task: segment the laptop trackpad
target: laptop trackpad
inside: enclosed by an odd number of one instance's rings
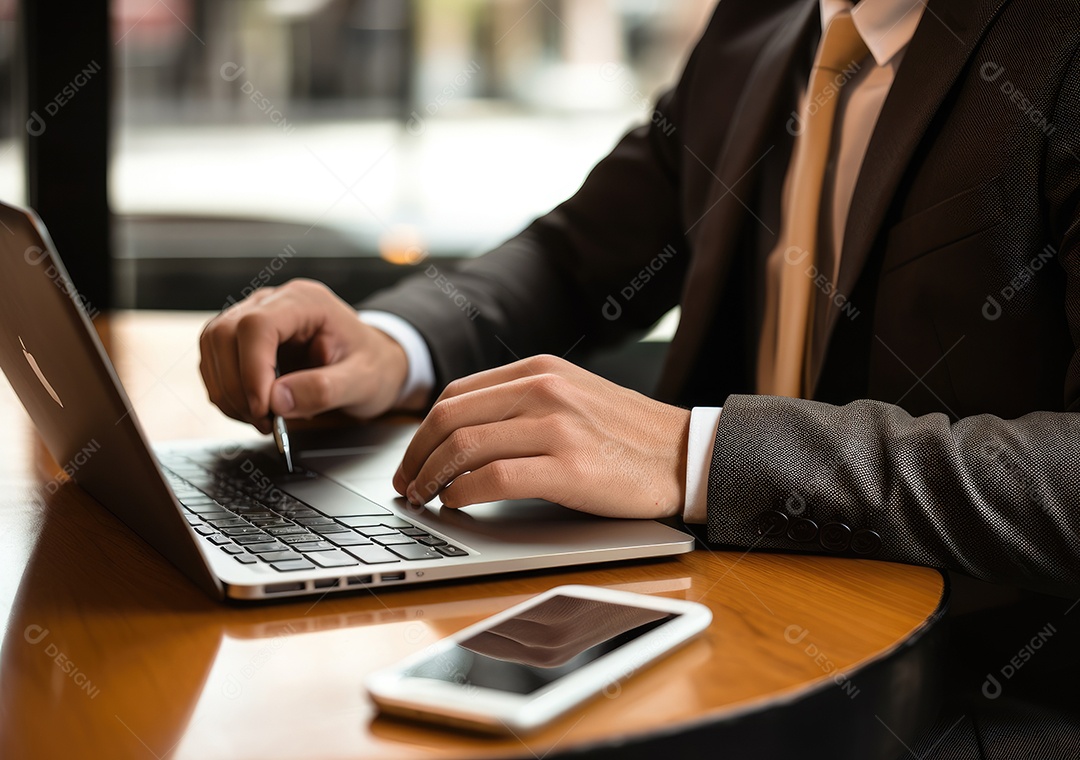
[[[281,479],[275,483],[280,490],[300,501],[326,516],[331,518],[378,516],[392,515],[391,510],[385,508],[325,477],[301,480]]]

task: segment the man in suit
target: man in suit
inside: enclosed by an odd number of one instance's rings
[[[452,508],[499,498],[542,497],[594,513],[706,522],[708,541],[748,549],[813,551],[943,567],[1006,587],[1080,597],[1080,351],[1080,6],[1069,0],[905,0],[729,0],[720,4],[676,87],[660,98],[650,124],[630,132],[593,171],[577,194],[495,251],[436,277],[420,275],[363,303],[361,317],[318,283],[297,282],[258,293],[210,322],[202,337],[203,373],[211,398],[227,413],[267,431],[266,415],[306,416],[337,407],[365,419],[395,408],[429,410],[394,479],[399,492],[418,504],[437,497]],[[1063,717],[1042,753],[1031,754],[1010,726],[1040,713],[1031,706],[1045,675],[1077,663],[1029,653],[1033,665],[1003,685],[1003,665],[1052,618],[1055,631],[1069,631],[1070,601],[1027,594],[1002,637],[955,673],[951,710],[922,746],[928,757],[1080,757],[1080,728]],[[676,303],[683,309],[654,400],[628,391],[555,357],[611,344],[645,329]],[[306,346],[313,367],[274,380],[275,353],[282,342]]]

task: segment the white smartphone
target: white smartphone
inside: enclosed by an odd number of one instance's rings
[[[370,674],[365,685],[377,706],[389,713],[496,733],[522,733],[535,730],[683,644],[709,626],[712,617],[710,609],[698,603],[589,586],[569,585],[554,588],[437,642],[393,667]]]

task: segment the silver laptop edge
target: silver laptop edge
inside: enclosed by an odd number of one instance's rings
[[[389,482],[414,427],[407,424],[355,430],[348,445],[298,451],[300,464],[324,477],[327,489],[344,488],[387,509],[403,519],[466,550],[469,556],[279,573],[264,563],[243,565],[194,531],[161,468],[87,314],[86,305],[72,284],[40,220],[31,212],[0,204],[0,219],[14,234],[0,237],[0,366],[32,418],[53,457],[75,481],[212,597],[243,599],[281,598],[609,561],[665,556],[691,551],[694,538],[655,521],[598,519],[538,500],[480,505],[458,511],[410,506],[394,492]],[[225,458],[249,451],[253,442],[182,442],[154,448],[160,455],[204,457],[217,453]],[[291,485],[268,473],[267,477],[289,494]],[[255,450],[273,451],[272,444],[254,441]],[[318,502],[318,492],[302,500]]]

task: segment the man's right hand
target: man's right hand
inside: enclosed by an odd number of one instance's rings
[[[209,321],[200,337],[201,362],[200,369],[210,400],[228,416],[250,423],[264,433],[271,432],[270,414],[279,414],[286,418],[309,418],[322,412],[338,409],[365,420],[387,412],[397,400],[409,370],[405,352],[397,342],[379,330],[360,321],[355,310],[323,284],[298,278],[278,287],[264,287]],[[301,357],[304,367],[275,379],[278,349],[284,345]]]

